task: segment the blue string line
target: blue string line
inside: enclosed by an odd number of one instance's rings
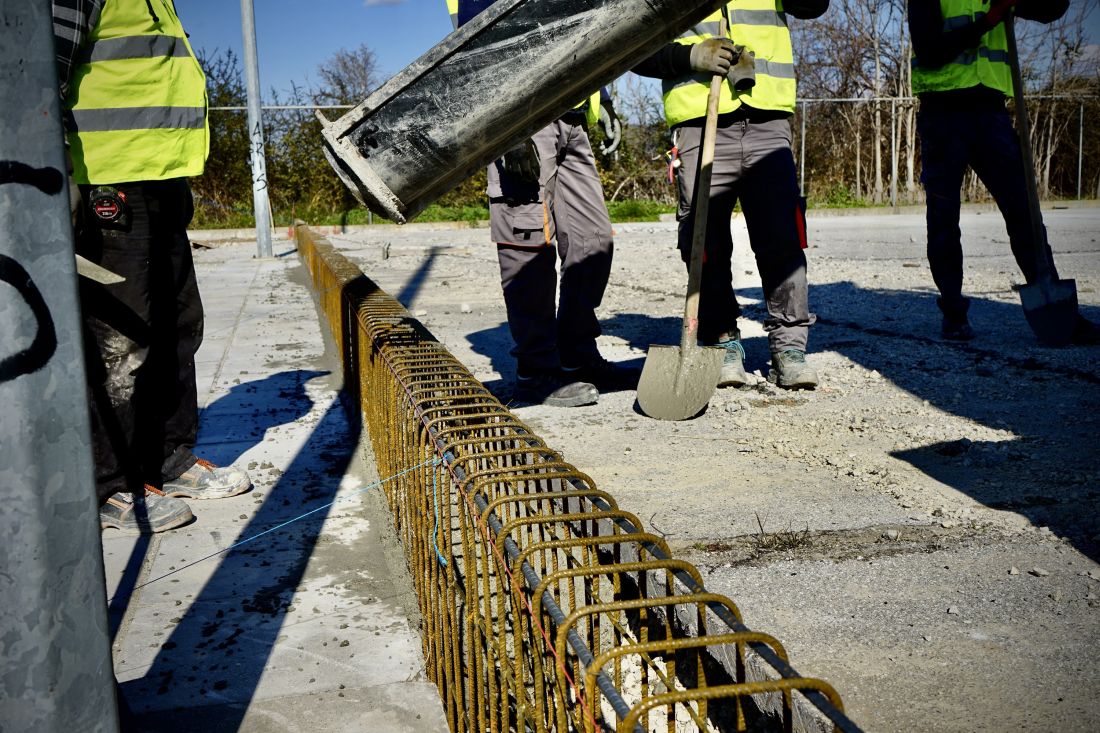
[[[446,567],[448,562],[441,552],[437,543],[440,515],[439,511],[438,490],[438,467],[442,461],[437,456],[433,461],[433,486],[434,508],[435,523],[433,528],[432,541],[432,545],[441,566]]]
[[[433,463],[433,461],[427,461],[401,471],[391,476],[368,485],[311,510],[255,535],[251,536],[169,572],[140,584],[135,587],[124,597],[129,598],[138,590],[191,567],[250,542],[258,538],[301,520],[315,513],[370,490],[411,472]],[[118,596],[113,596],[107,603],[113,602]],[[440,459],[434,458],[434,462],[437,466]]]

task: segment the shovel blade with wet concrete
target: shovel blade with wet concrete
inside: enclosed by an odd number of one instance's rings
[[[1048,346],[1060,347],[1068,345],[1071,341],[1077,324],[1078,303],[1075,279],[1061,279],[1057,280],[1048,278],[1022,287],[1019,291],[1025,315],[1030,326],[1039,341]]]
[[[637,396],[639,406],[646,416],[664,420],[685,420],[700,413],[716,390],[726,349],[714,347],[701,347],[697,344],[700,289],[705,245],[711,175],[714,156],[720,86],[725,78],[723,74],[714,74],[711,78],[703,136],[700,147],[699,168],[693,194],[694,215],[691,250],[688,262],[688,284],[681,330],[680,347],[651,345],[639,382]],[[725,37],[727,20],[723,17],[720,22],[719,35]]]
[[[693,417],[701,412],[716,389],[725,353],[724,349],[716,347],[682,347],[658,345],[651,345],[638,384],[637,398],[640,408],[647,416],[663,420],[678,421]]]

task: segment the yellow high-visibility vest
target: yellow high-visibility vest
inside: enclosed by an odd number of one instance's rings
[[[1004,24],[1000,23],[981,37],[978,47],[965,51],[948,63],[936,69],[923,67],[915,54],[912,60],[912,89],[915,94],[970,88],[980,85],[1003,92],[1007,96],[1013,96],[1011,68],[1009,64],[1007,39]],[[981,0],[940,0],[945,31],[965,26],[983,17],[989,3]]]
[[[796,85],[792,44],[781,0],[732,0],[721,10],[715,12],[677,38],[674,42],[689,45],[717,36],[722,13],[726,12],[729,22],[729,38],[755,53],[756,85],[746,92],[732,93],[729,83],[722,83],[719,104],[719,113],[732,112],[744,104],[756,109],[793,113],[796,102]],[[667,123],[671,127],[685,121],[705,117],[711,74],[692,74],[683,77],[663,81],[663,96]]]
[[[82,62],[74,68],[65,105],[69,118],[68,136],[76,183],[104,184],[165,179],[201,175],[209,149],[205,77],[170,0],[107,0],[82,52]]]

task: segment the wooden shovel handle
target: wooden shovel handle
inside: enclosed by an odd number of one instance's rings
[[[706,236],[706,228],[709,209],[709,195],[714,154],[720,89],[725,76],[721,74],[715,74],[710,83],[707,109],[699,160],[698,174],[694,190],[693,201],[694,214],[692,243],[689,261],[689,275],[681,337],[681,355],[695,348],[698,329],[698,317],[701,275]],[[720,23],[719,36],[726,37],[727,23],[724,13]]]
[[[1028,199],[1029,214],[1036,257],[1037,274],[1040,281],[1051,280],[1051,272],[1046,252],[1046,240],[1043,228],[1031,146],[1030,123],[1026,104],[1014,25],[1014,14],[1010,11],[1004,18],[1005,30],[1013,85],[1015,116]]]

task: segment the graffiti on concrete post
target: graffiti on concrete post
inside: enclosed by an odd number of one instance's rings
[[[36,323],[34,336],[30,345],[14,354],[6,356],[0,355],[0,383],[8,382],[22,375],[33,373],[47,364],[57,349],[57,337],[52,315],[40,291],[27,271],[19,262],[8,256],[0,254],[0,281],[11,286],[31,311]],[[36,168],[17,161],[0,161],[0,184],[19,184],[30,185],[49,195],[60,193],[64,183],[64,176],[57,168]]]

